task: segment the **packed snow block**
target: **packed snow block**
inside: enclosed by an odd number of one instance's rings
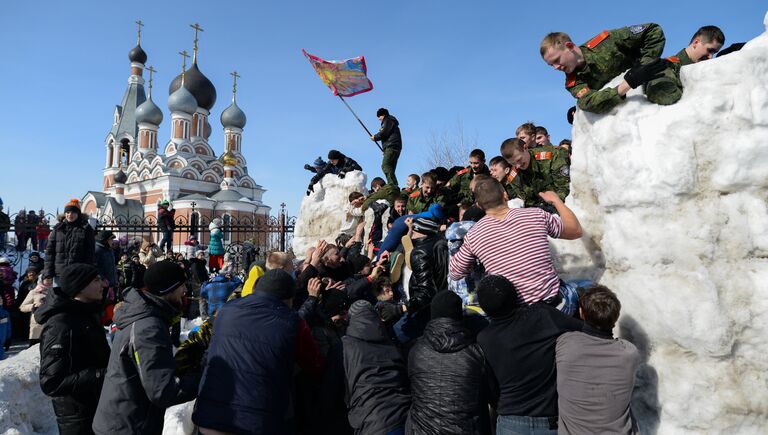
[[[367,179],[366,173],[359,171],[351,171],[343,179],[333,174],[326,175],[319,182],[314,185],[314,192],[303,198],[294,230],[293,251],[298,258],[302,258],[309,246],[315,246],[318,240],[323,239],[330,243],[334,242],[339,233],[344,216],[345,207],[349,204],[349,194],[356,191],[367,195],[366,183]]]
[[[5,435],[45,435],[58,433],[55,417],[50,398],[44,395],[40,387],[39,374],[39,345],[36,345],[0,362],[0,434]]]
[[[629,93],[627,101],[605,116],[577,111],[573,128],[572,195],[568,200],[584,227],[584,237],[578,241],[554,241],[555,257],[563,278],[592,277],[615,291],[622,302],[622,315],[616,332],[636,344],[643,357],[632,406],[644,434],[764,434],[768,424],[768,268],[768,40],[768,33],[763,33],[738,52],[682,68],[683,98],[673,106],[660,106],[648,102],[638,89]]]

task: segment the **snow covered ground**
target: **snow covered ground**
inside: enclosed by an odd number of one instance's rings
[[[673,434],[765,434],[768,422],[768,250],[768,33],[764,33],[733,54],[682,68],[683,98],[673,106],[651,105],[637,90],[630,93],[627,101],[606,116],[577,112],[573,133],[572,205],[587,233],[581,242],[556,242],[564,277],[594,277],[617,292],[623,305],[620,333],[637,343],[644,357],[633,408],[646,433]]]

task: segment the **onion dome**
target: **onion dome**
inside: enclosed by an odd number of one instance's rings
[[[196,63],[193,63],[192,67],[187,70],[185,74],[184,85],[191,93],[197,101],[197,105],[204,108],[209,111],[215,104],[217,94],[214,86],[210,80],[201,73]],[[179,74],[171,83],[169,87],[169,94],[174,93],[181,85],[182,78]]]
[[[142,49],[140,45],[138,45],[129,51],[129,60],[132,62],[137,62],[143,64],[147,61],[147,56],[146,52]]]
[[[235,166],[239,163],[236,157],[231,151],[227,151],[220,158],[220,160],[224,166]]]
[[[226,109],[222,113],[220,118],[221,122],[224,127],[234,127],[242,129],[246,123],[246,116],[244,112],[240,109],[233,97],[231,105]]]
[[[198,104],[194,97],[186,87],[180,87],[170,94],[168,101],[168,106],[171,112],[183,112],[188,114],[192,114],[196,111]]]
[[[159,107],[154,103],[150,97],[136,109],[135,115],[137,123],[147,123],[158,126],[162,123],[163,115]]]
[[[124,184],[127,180],[127,175],[123,172],[122,168],[117,171],[114,177],[114,182],[117,184]]]

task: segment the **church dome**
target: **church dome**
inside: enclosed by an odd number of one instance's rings
[[[163,119],[163,114],[159,107],[149,98],[137,108],[135,113],[136,117],[136,121],[139,123],[148,123],[156,126],[160,125]]]
[[[220,158],[220,160],[224,166],[237,166],[238,162],[236,157],[231,151],[227,151]]]
[[[215,104],[217,94],[214,86],[210,80],[201,73],[196,63],[193,63],[192,67],[187,70],[185,74],[184,86],[188,89],[197,101],[197,105],[204,108],[209,111]],[[171,83],[169,87],[169,94],[174,93],[181,85],[181,75],[178,75]]]
[[[220,118],[221,122],[224,127],[234,127],[242,129],[246,123],[246,115],[237,105],[233,98],[232,104],[226,109],[222,113]]]
[[[117,184],[124,184],[127,180],[127,176],[124,171],[120,168],[116,174],[115,174],[114,178],[114,182]]]
[[[168,101],[168,106],[171,112],[183,112],[188,114],[192,114],[196,111],[198,104],[194,97],[186,87],[180,87],[170,94]]]
[[[143,64],[147,61],[147,56],[146,52],[142,49],[140,45],[138,45],[129,51],[129,60],[132,62],[137,62]]]

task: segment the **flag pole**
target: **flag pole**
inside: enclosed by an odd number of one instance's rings
[[[373,136],[373,135],[368,129],[365,125],[360,119],[354,111],[348,104],[341,95],[338,95],[339,98],[350,111],[364,129],[368,134],[369,136]],[[376,144],[379,149],[383,152],[383,148],[381,146],[378,142],[379,141],[375,141]]]

